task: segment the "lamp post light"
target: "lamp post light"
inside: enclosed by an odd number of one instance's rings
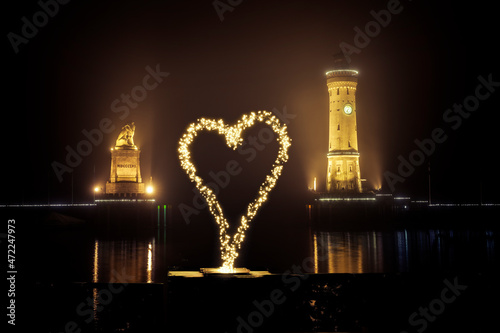
[[[101,187],[100,189],[97,185],[96,187],[95,185],[93,193],[94,198],[93,202],[94,200],[94,205],[95,203],[96,197],[96,193],[97,195],[100,191],[101,193]]]

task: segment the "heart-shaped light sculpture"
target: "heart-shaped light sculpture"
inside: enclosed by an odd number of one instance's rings
[[[249,224],[256,215],[259,209],[268,198],[270,191],[274,188],[283,168],[284,163],[288,160],[287,152],[291,144],[291,140],[288,136],[286,125],[280,123],[278,118],[270,112],[264,111],[259,111],[244,115],[233,127],[225,124],[223,120],[208,119],[202,118],[189,125],[179,141],[178,153],[181,165],[197,188],[206,200],[210,211],[219,227],[219,234],[222,265],[219,271],[229,273],[234,271],[234,263],[245,237],[245,231],[249,228]],[[279,145],[278,155],[272,166],[271,173],[267,175],[265,180],[260,186],[257,197],[248,205],[246,213],[241,216],[240,223],[234,235],[228,235],[229,224],[224,214],[216,195],[212,189],[204,184],[204,180],[196,174],[196,168],[191,159],[190,146],[200,131],[216,131],[219,135],[224,135],[227,145],[234,150],[243,144],[242,132],[257,123],[264,123],[271,127],[276,134]]]

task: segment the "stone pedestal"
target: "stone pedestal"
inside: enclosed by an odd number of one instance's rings
[[[140,149],[135,147],[131,148],[114,148],[111,152],[111,163],[110,178],[106,185],[106,194],[110,194],[127,197],[145,193],[145,186],[142,180],[140,169]]]

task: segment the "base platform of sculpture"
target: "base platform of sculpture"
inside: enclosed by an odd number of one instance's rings
[[[127,182],[119,182],[121,183],[115,182],[116,183],[106,182],[105,193],[108,194],[126,197],[136,197],[145,194],[145,183]]]
[[[227,275],[237,275],[246,274],[246,275],[250,274],[250,270],[246,268],[235,268],[231,271],[224,271],[223,269],[219,268],[201,268],[199,271],[205,275],[216,275],[220,274]]]
[[[234,268],[232,272],[224,272],[219,268],[202,268],[198,271],[170,271],[168,274],[169,277],[180,277],[191,278],[214,277],[243,277],[256,278],[268,275],[273,275],[268,271],[252,271],[246,268]]]

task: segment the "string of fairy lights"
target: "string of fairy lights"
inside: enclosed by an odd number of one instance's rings
[[[210,212],[214,217],[219,229],[220,248],[222,261],[221,272],[234,272],[234,261],[238,256],[238,252],[245,238],[245,232],[260,208],[267,200],[270,192],[275,186],[278,179],[282,172],[284,163],[288,160],[288,150],[291,144],[291,140],[287,133],[287,128],[285,124],[281,124],[279,120],[273,113],[265,111],[259,111],[244,115],[233,127],[225,124],[223,120],[201,118],[189,125],[179,141],[178,153],[181,165],[191,180],[206,200]],[[271,172],[260,186],[257,197],[249,204],[245,215],[241,216],[240,224],[233,236],[228,234],[229,223],[224,216],[223,211],[213,190],[205,185],[203,179],[196,174],[196,168],[191,159],[190,146],[200,131],[215,131],[219,134],[225,136],[226,144],[235,151],[243,143],[242,132],[258,122],[268,124],[277,135],[277,140],[279,144],[279,149],[277,157],[273,163]]]

